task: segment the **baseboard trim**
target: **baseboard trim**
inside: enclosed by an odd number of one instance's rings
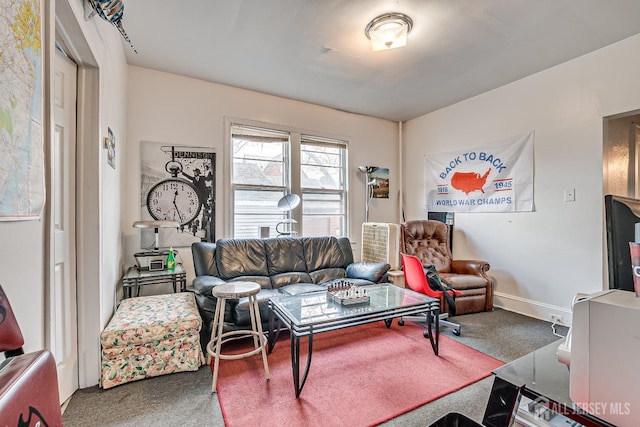
[[[572,318],[572,311],[566,308],[552,305],[512,295],[496,292],[494,294],[494,306],[510,311],[551,322],[551,315],[558,316],[563,320],[557,323],[566,326],[571,326]]]

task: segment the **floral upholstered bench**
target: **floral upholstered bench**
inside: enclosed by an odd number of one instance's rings
[[[202,324],[195,301],[194,296],[191,292],[149,296],[126,299],[122,301],[115,314],[101,335],[101,386],[105,389],[121,384],[155,376],[184,371],[197,371],[205,361],[199,339],[199,334]]]

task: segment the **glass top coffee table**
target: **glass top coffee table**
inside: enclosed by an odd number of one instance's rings
[[[315,334],[381,321],[389,328],[393,319],[409,315],[424,314],[427,327],[424,336],[429,338],[434,354],[438,355],[439,327],[439,300],[427,296],[416,292],[389,284],[363,286],[370,299],[366,304],[346,306],[332,300],[328,292],[319,292],[270,298],[268,349],[271,354],[282,326],[286,327],[290,333],[292,369],[296,398],[300,395],[310,368],[313,346],[313,338]],[[302,337],[308,337],[308,351],[306,365],[302,378],[300,374],[300,342]]]

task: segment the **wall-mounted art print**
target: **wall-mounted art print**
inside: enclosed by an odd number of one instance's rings
[[[0,28],[2,43],[0,51],[0,144],[2,151],[0,158],[0,221],[19,220],[32,220],[40,218],[45,198],[45,172],[44,145],[42,119],[43,115],[42,74],[43,69],[41,28],[42,4],[41,0],[0,0],[1,19]]]
[[[176,229],[160,228],[160,247],[187,247],[197,241],[215,241],[216,152],[209,148],[182,146],[143,141],[141,145],[141,220],[176,221],[180,226]],[[154,243],[153,229],[142,235],[142,248],[152,247]]]
[[[370,177],[372,181],[376,181],[372,185],[373,194],[372,197],[375,198],[389,198],[389,168],[378,168],[375,172],[371,173]]]
[[[108,128],[108,134],[106,138],[105,136],[104,143],[104,147],[107,151],[107,160],[109,165],[114,169],[116,168],[115,159],[116,159],[115,142],[115,138],[111,128]]]

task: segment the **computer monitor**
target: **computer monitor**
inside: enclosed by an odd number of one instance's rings
[[[605,216],[608,262],[609,284],[609,289],[618,289],[630,291],[634,291],[629,242],[635,241],[635,224],[640,222],[640,200],[626,197],[611,195],[605,195]]]
[[[429,220],[436,220],[444,223],[449,225],[449,242],[450,250],[453,251],[453,238],[454,216],[454,212],[428,212],[427,216]]]

